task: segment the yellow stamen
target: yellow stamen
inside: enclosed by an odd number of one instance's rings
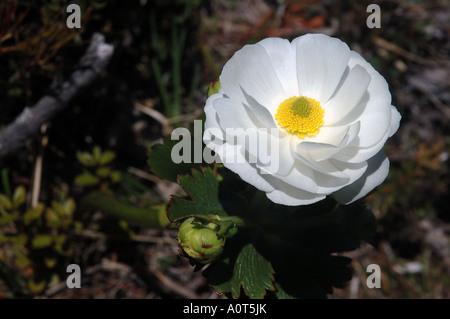
[[[279,106],[275,115],[275,117],[280,125],[292,134],[297,134],[301,139],[307,135],[315,135],[319,132],[319,128],[323,123],[324,109],[322,108],[317,100],[303,96],[294,96],[283,101]]]

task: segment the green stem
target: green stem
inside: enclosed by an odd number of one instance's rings
[[[12,196],[9,182],[8,175],[8,170],[9,169],[5,168],[3,170],[2,168],[1,175],[2,183],[5,195],[9,198]]]
[[[208,223],[213,223],[220,226],[220,230],[218,231],[217,235],[219,238],[228,234],[228,231],[234,227],[241,226],[245,225],[245,221],[238,217],[234,216],[228,216],[208,215],[198,215],[194,216],[191,216],[203,222]]]
[[[111,214],[116,217],[145,227],[164,227],[168,225],[169,221],[166,214],[166,205],[164,204],[151,206],[147,208],[141,208],[117,199],[111,195],[99,191],[95,191],[90,193],[81,199],[81,206],[88,206],[96,208]]]
[[[168,94],[168,93],[163,82],[161,71],[157,60],[154,56],[152,59],[151,57],[151,66],[156,82],[159,91],[163,106],[167,114],[170,109],[170,100]]]
[[[190,91],[188,101],[188,106],[193,105],[193,103],[194,97],[198,87],[200,81],[201,69],[200,65],[198,64],[196,64],[194,68],[194,73],[192,79]]]
[[[220,71],[211,53],[204,42],[200,41],[199,44],[200,50],[205,61],[212,73],[215,78],[219,78],[220,74]]]
[[[151,44],[152,48],[155,52],[151,59],[151,64],[150,64],[160,95],[164,109],[167,115],[171,106],[168,92],[164,84],[163,78],[160,67],[158,61],[158,57],[156,53],[159,53],[158,48],[159,40],[158,31],[155,17],[153,12],[149,18],[150,25],[151,39]]]
[[[176,23],[172,23],[171,28],[171,33],[172,49],[171,53],[172,61],[173,92],[173,104],[170,110],[169,116],[172,117],[177,116],[181,114],[181,64],[182,54],[186,37],[186,29],[182,29],[181,31],[177,32]]]

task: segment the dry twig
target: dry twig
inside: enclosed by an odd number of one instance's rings
[[[413,62],[427,66],[435,66],[440,63],[437,63],[439,62],[429,60],[416,55],[409,52],[400,47],[395,44],[388,41],[384,39],[379,37],[375,37],[374,40],[375,44],[385,49],[401,56]]]
[[[94,34],[92,41],[86,52],[81,58],[79,68],[71,74],[69,78],[50,92],[42,97],[33,107],[25,107],[21,114],[16,118],[14,122],[8,125],[0,135],[0,158],[4,157],[24,145],[27,139],[31,137],[38,132],[42,125],[47,122],[57,113],[65,109],[74,96],[78,94],[80,90],[86,87],[93,82],[106,67],[114,51],[113,46],[104,42],[104,36],[100,34]]]

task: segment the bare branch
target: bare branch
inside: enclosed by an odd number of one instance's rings
[[[42,124],[46,123],[57,113],[66,108],[69,103],[72,99],[82,88],[86,87],[93,82],[106,67],[114,51],[113,46],[104,42],[104,36],[98,33],[93,35],[91,44],[81,59],[79,64],[79,68],[71,74],[69,78],[40,99],[33,107],[25,107],[21,114],[0,133],[0,158],[6,156],[25,144],[28,139],[38,132]]]

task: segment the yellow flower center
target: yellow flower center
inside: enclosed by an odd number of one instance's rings
[[[283,101],[279,106],[275,115],[275,117],[280,125],[292,134],[296,134],[302,138],[308,135],[315,135],[319,132],[319,128],[323,123],[324,109],[322,108],[317,100],[303,96],[294,96]]]

